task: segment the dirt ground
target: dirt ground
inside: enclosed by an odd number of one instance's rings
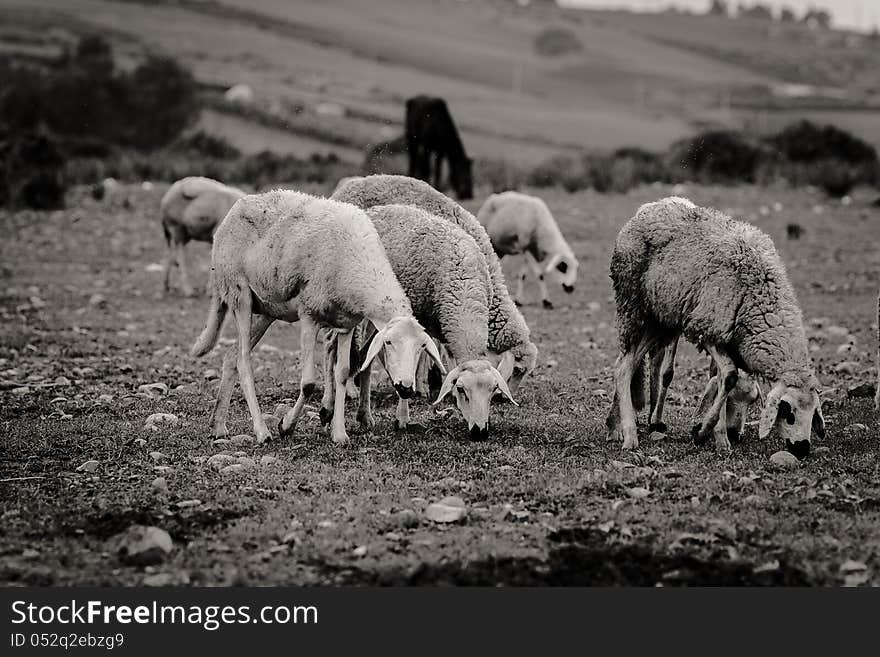
[[[492,440],[473,444],[456,411],[435,414],[424,401],[414,404],[414,419],[427,427],[424,433],[394,434],[392,393],[380,390],[376,431],[359,433],[349,404],[350,447],[336,448],[313,413],[292,438],[258,446],[247,439],[213,446],[208,421],[222,352],[195,361],[186,352],[204,322],[206,300],[161,295],[163,242],[156,212],[162,188],[130,187],[99,203],[80,190],[64,212],[0,213],[0,382],[0,583],[41,585],[236,584],[642,584],[880,584],[880,424],[866,385],[875,380],[876,293],[880,282],[880,213],[860,197],[846,205],[813,192],[778,189],[691,187],[676,192],[754,222],[775,238],[801,301],[824,396],[828,436],[794,471],[774,471],[767,458],[781,446],[758,441],[753,425],[728,458],[690,443],[690,415],[706,377],[706,362],[690,347],[681,350],[668,413],[669,439],[655,443],[644,436],[639,454],[605,442],[603,424],[616,349],[608,260],[615,233],[640,203],[672,193],[667,187],[646,187],[623,196],[541,190],[582,262],[580,282],[573,296],[552,289],[557,308],[548,312],[534,302],[523,309],[540,350],[539,367],[519,392],[521,407],[494,407]],[[265,413],[295,396],[299,372],[296,330],[276,324],[255,354],[258,392]],[[122,564],[115,535],[133,524],[154,525],[169,531],[175,547],[165,563],[145,568]],[[424,506],[452,494],[464,499],[468,515],[458,523],[438,524],[425,518]],[[223,475],[206,460],[217,453],[254,458],[256,466]],[[237,395],[229,420],[233,434],[253,434],[243,400]],[[153,413],[174,413],[179,423],[150,431],[144,421]],[[208,247],[194,245],[204,281]],[[804,227],[800,240],[785,237],[790,222]],[[94,473],[76,470],[89,459],[98,462]],[[153,484],[164,477],[167,491]]]

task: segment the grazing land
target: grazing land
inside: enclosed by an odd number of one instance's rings
[[[604,427],[616,349],[608,261],[615,234],[640,203],[674,192],[668,187],[641,187],[626,195],[541,191],[581,261],[581,278],[573,296],[552,290],[558,308],[547,312],[536,303],[523,308],[540,350],[539,367],[519,391],[520,408],[502,404],[493,409],[493,437],[485,443],[470,443],[457,411],[447,406],[436,413],[421,399],[412,406],[423,433],[393,433],[393,392],[380,386],[376,430],[366,435],[355,428],[353,404],[349,404],[350,447],[335,448],[312,410],[291,438],[258,446],[247,438],[214,446],[208,422],[221,358],[220,348],[200,361],[186,355],[205,318],[206,300],[162,295],[160,264],[165,251],[157,212],[163,186],[119,188],[100,203],[78,189],[63,212],[0,212],[0,382],[0,583],[12,585],[270,584],[880,584],[880,420],[869,397],[847,397],[848,389],[875,381],[876,292],[880,285],[879,212],[859,197],[847,205],[804,190],[692,186],[674,191],[756,223],[775,239],[802,303],[824,396],[828,435],[803,464],[791,471],[772,470],[767,457],[781,446],[758,441],[754,425],[726,459],[689,442],[690,415],[707,375],[707,362],[691,348],[682,349],[669,403],[669,439],[655,443],[643,437],[640,452],[628,454],[605,442]],[[264,413],[295,396],[299,374],[296,329],[276,324],[255,354],[257,389]],[[115,536],[133,524],[158,526],[170,532],[175,548],[163,563],[146,568],[122,564]],[[426,517],[425,506],[451,495],[462,497],[468,514],[456,523],[436,523]],[[232,434],[253,434],[245,405],[238,395],[230,416]],[[236,473],[220,473],[208,459],[220,453],[254,462]],[[153,413],[173,413],[178,423],[144,427]],[[209,248],[196,244],[193,249],[205,279]],[[790,222],[804,228],[800,239],[785,238]],[[93,472],[77,471],[86,461],[97,461]]]

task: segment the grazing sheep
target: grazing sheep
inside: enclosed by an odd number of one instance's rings
[[[485,230],[474,216],[448,197],[434,189],[425,182],[404,176],[388,175],[372,175],[351,180],[340,186],[333,195],[334,200],[344,201],[365,209],[379,205],[402,204],[415,206],[435,216],[457,225],[473,238],[484,255],[491,279],[492,293],[489,309],[489,349],[496,357],[500,357],[497,367],[515,395],[523,378],[535,368],[538,348],[531,342],[529,329],[523,317],[509,296],[500,264]]]
[[[553,308],[544,279],[545,274],[553,274],[567,293],[573,292],[577,278],[578,262],[543,199],[513,191],[507,192],[489,195],[476,217],[487,231],[495,251],[502,260],[506,256],[523,254],[524,262],[518,280],[517,289],[514,299],[519,306],[523,303],[523,288],[529,269],[537,279],[544,308]]]
[[[175,260],[180,268],[181,288],[184,296],[192,296],[194,292],[189,280],[189,271],[184,246],[191,240],[211,242],[217,226],[235,202],[245,196],[245,192],[206,177],[186,177],[173,183],[163,197],[160,204],[163,229],[168,247],[165,269],[164,288],[167,294],[170,288],[170,273]]]
[[[487,359],[488,345],[488,309],[490,294],[490,279],[484,257],[473,239],[458,227],[412,206],[387,205],[373,207],[366,211],[378,233],[393,270],[410,300],[414,315],[430,335],[444,345],[459,364],[445,377],[435,405],[451,392],[468,425],[471,439],[486,439],[489,431],[489,408],[492,397],[498,391],[514,403],[509,388],[501,375]],[[369,429],[373,426],[370,404],[370,366],[369,358],[359,374],[360,392],[359,420]],[[408,399],[401,397],[398,404],[396,426],[406,428],[409,418]]]
[[[215,345],[227,311],[231,308],[238,330],[238,368],[240,381],[252,417],[258,441],[263,442],[270,436],[257,401],[249,352],[274,320],[300,321],[303,370],[299,398],[283,419],[278,433],[288,435],[303,409],[308,392],[304,385],[315,378],[308,372],[314,365],[314,345],[319,328],[335,329],[340,349],[334,372],[335,390],[333,441],[338,444],[348,442],[344,417],[352,329],[365,318],[378,330],[369,347],[367,362],[384,349],[384,362],[397,392],[404,397],[413,395],[415,370],[419,354],[424,347],[439,365],[441,359],[433,342],[413,316],[411,305],[393,272],[372,223],[363,211],[347,204],[290,191],[275,191],[264,194],[247,196],[236,202],[217,230],[213,247],[214,289],[207,325],[190,351],[193,356],[202,356]]]
[[[644,356],[663,350],[681,335],[709,353],[718,368],[717,394],[693,432],[695,442],[702,443],[716,426],[730,392],[737,384],[739,369],[768,383],[770,388],[759,424],[759,437],[766,438],[774,428],[783,437],[786,448],[801,459],[809,452],[811,427],[821,438],[825,430],[818,392],[819,385],[808,352],[801,312],[784,268],[770,238],[751,225],[733,220],[715,210],[698,207],[684,199],[673,198],[643,205],[618,234],[611,261],[611,274],[616,296],[620,353],[615,366],[615,395],[607,421],[610,438],[622,437],[625,450],[638,447],[635,411],[643,402]]]

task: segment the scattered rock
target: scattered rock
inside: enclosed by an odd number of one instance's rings
[[[436,523],[451,523],[458,522],[466,516],[467,510],[464,502],[460,497],[454,496],[449,496],[436,503],[429,504],[425,509],[424,513],[426,518]]]
[[[860,369],[859,363],[854,361],[845,361],[838,364],[833,368],[836,373],[845,374],[853,374]]]
[[[650,440],[657,442],[663,441],[667,439],[667,434],[662,432],[656,431],[652,431],[649,436]]]
[[[169,388],[166,383],[157,382],[156,383],[144,384],[138,386],[138,392],[145,394],[153,398],[158,398],[168,394]]]
[[[260,465],[264,467],[269,466],[274,464],[278,461],[277,457],[270,455],[263,455],[260,459]]]
[[[91,296],[89,300],[89,305],[100,308],[106,308],[107,304],[107,300],[105,296],[101,294],[96,293]]]
[[[352,553],[354,557],[362,557],[366,556],[368,550],[367,547],[362,545],[355,548]]]
[[[59,376],[54,379],[54,386],[67,386],[71,385],[71,380],[64,376]]]
[[[190,508],[201,505],[203,501],[196,499],[192,499],[190,500],[185,500],[181,501],[176,504],[177,507],[182,509],[186,508]]]
[[[238,474],[244,470],[244,466],[238,463],[234,463],[223,467],[220,469],[220,473],[227,475]]]
[[[151,486],[154,491],[158,493],[168,493],[168,487],[167,482],[165,478],[160,476],[155,478],[151,483]]]
[[[250,445],[256,443],[256,438],[252,436],[245,434],[239,434],[229,439],[230,444],[237,446]]]
[[[627,494],[631,497],[635,499],[642,499],[648,497],[650,494],[650,490],[646,488],[642,487],[632,487],[627,490]]]
[[[800,464],[799,460],[791,453],[781,449],[770,456],[769,460],[772,465],[778,469],[787,469],[789,470],[797,468]]]
[[[282,544],[292,544],[294,545],[298,543],[298,538],[296,532],[292,531],[288,531],[282,538]]]
[[[95,460],[88,460],[75,469],[77,472],[81,472],[92,473],[96,472],[99,466],[99,462]]]
[[[216,369],[206,369],[203,374],[203,378],[206,380],[214,380],[219,378],[219,374]]]
[[[210,457],[207,462],[209,466],[219,470],[235,462],[235,458],[226,454],[217,454]]]
[[[134,440],[134,444],[140,447],[142,447],[146,445],[146,440],[142,438],[139,438]]]
[[[847,425],[844,429],[844,432],[867,431],[868,427],[862,423],[855,423]]]
[[[145,422],[144,428],[153,431],[159,431],[163,426],[168,427],[176,426],[178,422],[178,418],[176,415],[168,413],[156,413],[149,415]]]
[[[244,469],[252,469],[256,467],[256,463],[254,459],[246,456],[242,456],[237,458],[237,463]]]
[[[158,451],[153,451],[149,453],[149,457],[153,460],[157,462],[168,458],[166,454]]]
[[[829,335],[836,338],[846,338],[849,334],[849,330],[842,326],[836,325],[831,325],[826,328],[825,332]]]
[[[163,562],[173,549],[173,543],[170,536],[165,530],[152,526],[132,525],[124,532],[116,537],[117,553],[121,561],[125,564],[139,566],[155,565]]]
[[[169,586],[174,583],[174,579],[172,575],[168,573],[155,573],[146,575],[142,580],[142,586],[159,587]]]

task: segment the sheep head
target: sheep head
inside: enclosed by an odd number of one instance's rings
[[[577,273],[579,264],[577,259],[573,255],[557,253],[548,260],[544,273],[553,276],[563,288],[566,293],[572,293],[577,279]]]
[[[405,400],[414,396],[416,370],[420,353],[424,349],[445,376],[446,372],[436,345],[414,317],[394,317],[376,333],[370,344],[361,371],[382,352],[381,361],[399,396]]]
[[[489,429],[489,407],[494,393],[499,392],[511,402],[516,405],[509,388],[499,371],[486,360],[469,360],[454,368],[445,378],[437,399],[433,404],[438,404],[451,392],[459,409],[468,425],[471,438],[475,440],[488,438]]]
[[[773,432],[784,440],[785,448],[799,458],[804,458],[810,451],[811,435],[813,431],[822,439],[825,435],[825,423],[817,390],[818,386],[814,377],[810,377],[805,385],[791,385],[783,381],[778,381],[768,393],[765,406],[759,424],[759,437],[764,439]]]

